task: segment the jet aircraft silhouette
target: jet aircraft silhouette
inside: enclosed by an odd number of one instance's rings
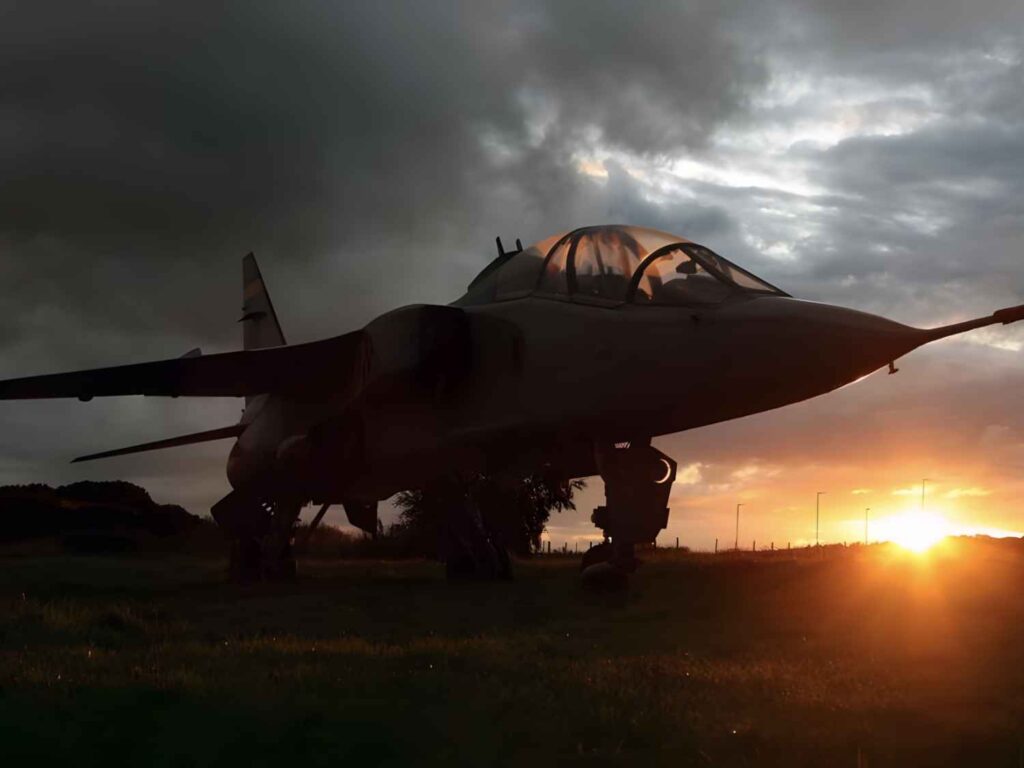
[[[605,533],[605,543],[586,553],[584,575],[592,580],[622,581],[635,567],[634,547],[653,540],[668,521],[667,503],[677,463],[650,445],[651,438],[765,411],[826,393],[888,365],[923,344],[986,325],[1024,320],[1024,304],[976,319],[932,329],[917,329],[860,311],[796,299],[710,250],[682,237],[646,228],[613,225],[581,228],[506,253],[498,240],[499,256],[474,279],[463,296],[448,306],[412,305],[383,314],[359,330],[319,342],[287,345],[254,256],[243,259],[243,351],[209,355],[194,351],[178,359],[1,381],[0,399],[111,396],[119,395],[245,397],[240,423],[198,433],[81,457],[75,462],[234,437],[226,468],[232,491],[210,511],[232,542],[232,569],[243,578],[293,573],[292,541],[298,512],[309,501],[322,505],[316,523],[330,504],[341,504],[355,527],[376,531],[378,502],[408,488],[444,492],[451,501],[446,527],[446,558],[480,577],[501,577],[508,571],[503,548],[464,489],[480,476],[520,478],[536,472],[562,479],[601,475],[607,502],[593,512],[593,521]]]

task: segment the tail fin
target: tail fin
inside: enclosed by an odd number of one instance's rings
[[[250,253],[243,258],[243,315],[240,321],[243,325],[243,349],[250,350],[284,345],[286,342],[254,255]]]

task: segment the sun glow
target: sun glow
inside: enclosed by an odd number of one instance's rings
[[[940,515],[929,513],[910,512],[877,520],[872,538],[895,543],[904,548],[916,552],[923,552],[951,534],[952,530],[948,521]]]

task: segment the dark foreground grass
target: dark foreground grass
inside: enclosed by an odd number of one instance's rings
[[[1021,765],[1024,758],[1024,549],[1017,543],[960,542],[922,559],[885,548],[836,550],[816,556],[715,557],[658,553],[644,566],[628,593],[596,596],[581,591],[572,557],[520,563],[512,583],[449,585],[436,564],[417,562],[307,562],[296,584],[237,587],[224,582],[218,560],[5,556],[0,566],[0,764],[149,765],[536,765]]]

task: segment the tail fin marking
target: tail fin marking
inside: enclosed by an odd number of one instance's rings
[[[239,322],[243,323],[243,349],[248,350],[279,346],[287,344],[254,255],[250,253],[243,258],[243,294],[242,317]]]

